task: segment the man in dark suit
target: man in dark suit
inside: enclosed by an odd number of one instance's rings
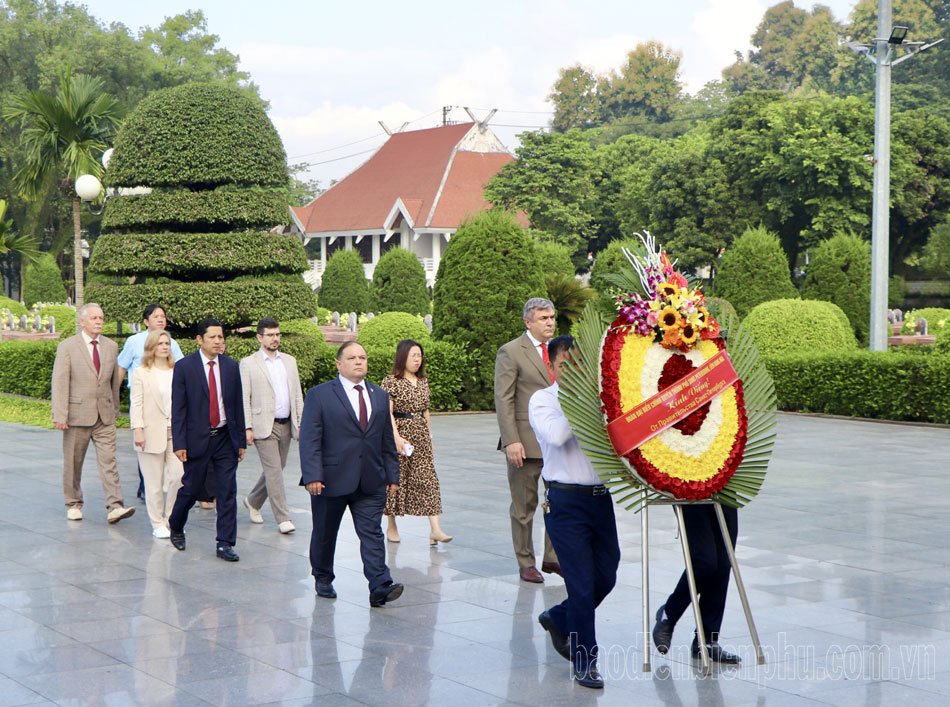
[[[344,511],[349,508],[358,537],[365,576],[369,585],[370,606],[378,607],[401,596],[404,586],[393,582],[385,560],[385,548],[381,520],[388,490],[396,490],[399,482],[399,466],[390,416],[389,395],[382,389],[365,381],[367,370],[367,354],[357,342],[346,342],[338,349],[336,360],[339,376],[309,390],[305,399],[300,430],[301,484],[310,492],[313,524],[310,555],[317,595],[326,598],[335,598],[333,565],[337,535]]]
[[[242,387],[238,363],[224,354],[225,343],[223,327],[217,319],[207,318],[198,324],[196,337],[200,350],[176,362],[172,382],[172,413],[171,418],[174,452],[184,465],[183,482],[168,522],[173,546],[182,551],[186,548],[184,528],[189,511],[201,493],[210,469],[216,480],[217,514],[217,557],[234,563],[240,559],[233,549],[236,541],[236,471],[238,463],[244,459],[246,443]]]

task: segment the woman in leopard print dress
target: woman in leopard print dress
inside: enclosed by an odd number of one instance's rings
[[[442,512],[439,482],[435,471],[430,426],[429,408],[430,392],[424,369],[424,354],[420,344],[412,340],[404,340],[398,343],[392,373],[383,380],[381,386],[390,394],[390,411],[397,450],[400,454],[400,482],[397,490],[389,494],[384,512],[388,519],[387,537],[392,543],[400,540],[394,517],[403,515],[428,516],[430,523],[430,545],[450,542],[453,538],[443,532],[439,523],[439,516]],[[407,444],[412,446],[411,456],[405,454]]]

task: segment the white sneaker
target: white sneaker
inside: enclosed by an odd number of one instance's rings
[[[284,534],[288,534],[295,531],[295,527],[291,521],[286,521],[279,523],[278,527],[280,532]]]
[[[109,511],[107,518],[109,524],[114,524],[121,520],[132,516],[135,512],[135,508],[133,507],[126,508],[121,506],[118,506]]]
[[[81,509],[77,507],[70,507],[67,511],[67,519],[74,521],[80,521],[83,519],[83,515]]]
[[[166,527],[162,526],[153,529],[152,534],[154,538],[161,539],[166,539],[170,538],[170,530]]]
[[[249,513],[249,517],[251,522],[257,524],[262,524],[264,521],[259,509],[257,509],[250,505],[248,497],[244,497],[243,501],[243,505],[248,509]]]

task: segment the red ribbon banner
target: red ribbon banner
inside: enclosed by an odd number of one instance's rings
[[[739,377],[724,350],[719,352],[687,375],[607,424],[607,431],[616,452],[622,456],[643,444],[697,410],[737,381]]]

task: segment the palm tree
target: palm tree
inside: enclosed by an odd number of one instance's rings
[[[21,258],[21,267],[20,290],[22,299],[23,279],[23,274],[26,262],[36,263],[41,253],[35,237],[24,234],[17,234],[13,232],[13,222],[4,219],[7,207],[6,201],[0,198],[0,258],[9,254],[19,254]]]
[[[103,92],[103,82],[98,78],[79,74],[73,75],[69,69],[60,74],[59,87],[54,97],[35,90],[12,98],[2,114],[10,122],[19,121],[22,127],[22,140],[27,152],[27,162],[14,176],[24,197],[34,199],[48,179],[57,178],[61,191],[72,200],[74,235],[75,303],[78,309],[84,301],[81,229],[81,201],[74,189],[74,182],[81,174],[91,174],[101,179],[103,169],[98,159],[116,132],[121,115],[120,103]]]
[[[557,314],[557,331],[559,336],[569,334],[573,323],[579,318],[588,302],[597,297],[597,291],[587,286],[573,276],[562,273],[547,273],[544,278],[548,297],[555,306],[555,310]]]

